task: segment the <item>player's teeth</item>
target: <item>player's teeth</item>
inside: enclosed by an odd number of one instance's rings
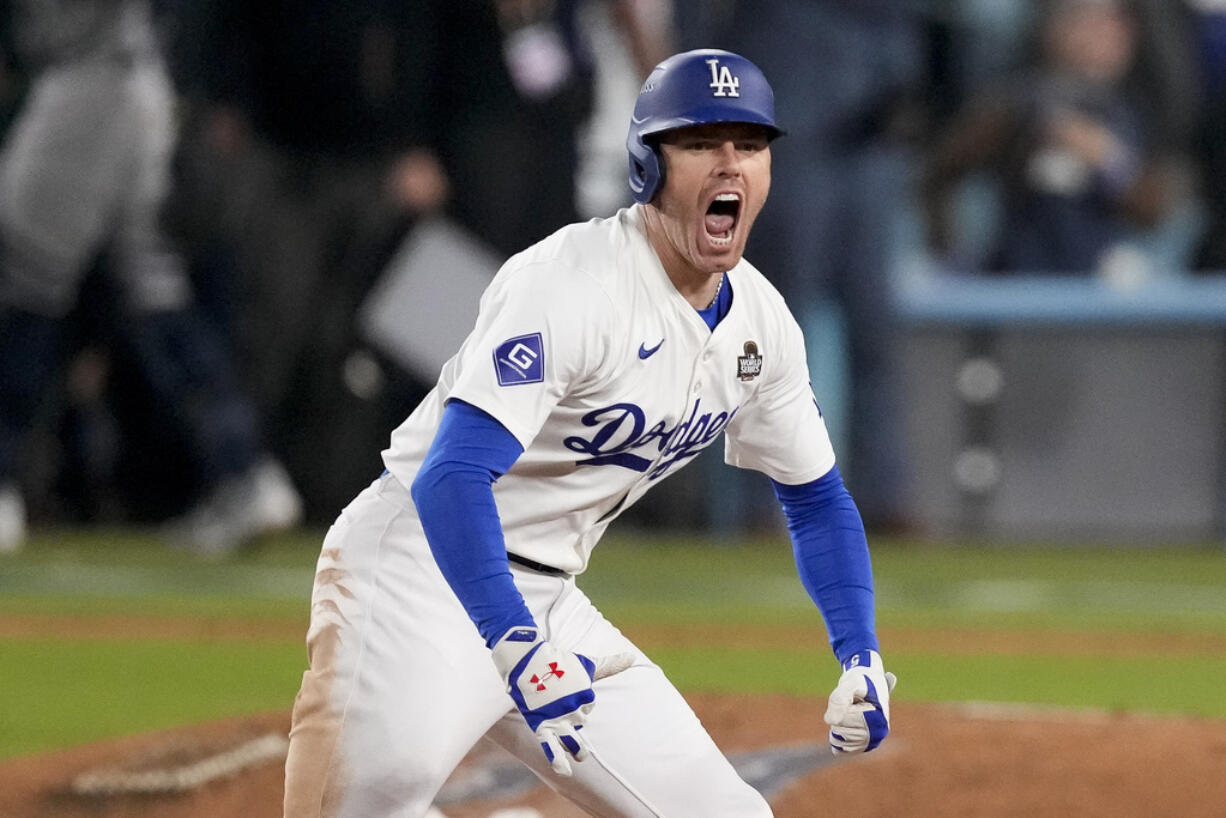
[[[732,193],[723,193],[716,196],[715,201],[723,201],[734,202],[739,201],[739,195]]]

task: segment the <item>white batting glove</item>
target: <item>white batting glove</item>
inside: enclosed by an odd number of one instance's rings
[[[884,671],[880,654],[870,650],[857,653],[844,663],[844,671],[836,687],[830,696],[824,719],[830,726],[829,743],[834,754],[867,752],[876,748],[889,733],[890,695],[896,684],[896,675]]]
[[[590,752],[580,732],[596,698],[591,683],[624,670],[634,663],[634,655],[619,654],[595,661],[583,655],[559,650],[542,639],[536,627],[517,627],[509,630],[492,648],[494,665],[507,683],[510,695],[531,729],[535,732],[546,756],[555,772],[564,776],[572,775],[569,757],[582,762]]]

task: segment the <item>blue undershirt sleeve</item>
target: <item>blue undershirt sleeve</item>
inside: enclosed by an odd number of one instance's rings
[[[873,578],[869,552],[862,519],[835,466],[821,478],[804,484],[788,485],[772,480],[775,492],[783,508],[801,582],[823,615],[835,656],[842,663],[859,651],[880,649],[875,631]]]
[[[512,627],[536,624],[510,574],[504,537],[493,493],[493,482],[507,472],[524,450],[516,438],[491,415],[467,403],[453,399],[445,408],[439,429],[410,489],[433,556],[444,576],[489,647]]]

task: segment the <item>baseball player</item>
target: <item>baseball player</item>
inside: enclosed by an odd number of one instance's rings
[[[606,527],[649,489],[723,436],[727,463],[764,472],[773,482],[786,516],[801,579],[823,613],[842,672],[825,715],[834,752],[871,751],[888,733],[891,675],[884,672],[875,634],[871,569],[863,526],[843,483],[808,379],[802,335],[779,295],[741,253],[770,187],[772,139],[780,135],[770,85],[752,62],[732,53],[704,49],[671,56],[651,72],[638,97],[629,130],[630,182],[637,204],[603,220],[569,226],[508,260],[485,292],[475,327],[425,400],[392,435],[383,474],[344,510],[325,538],[314,585],[308,642],[310,665],[295,704],[286,776],[286,816],[421,816],[458,762],[483,736],[510,751],[554,789],[594,816],[770,816],[766,800],[741,780],[660,668],[602,616],[576,583]]]

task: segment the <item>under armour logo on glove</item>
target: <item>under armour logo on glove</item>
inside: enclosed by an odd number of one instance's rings
[[[552,767],[560,775],[571,775],[568,757],[582,762],[590,752],[579,733],[595,701],[593,682],[629,668],[635,662],[632,654],[617,654],[597,662],[578,654],[558,650],[542,639],[536,628],[518,627],[510,630],[492,648],[492,658],[499,672],[507,683],[509,694],[530,728],[535,732]]]
[[[536,689],[538,692],[546,690],[545,679],[554,678],[560,678],[565,675],[565,671],[558,668],[558,662],[549,662],[550,671],[542,678],[534,674],[531,678],[530,682],[537,685]]]
[[[897,683],[894,673],[884,672],[880,655],[875,651],[861,651],[844,662],[844,671],[835,690],[831,693],[824,719],[830,726],[829,739],[833,754],[867,752],[876,748],[889,733],[890,695]]]

